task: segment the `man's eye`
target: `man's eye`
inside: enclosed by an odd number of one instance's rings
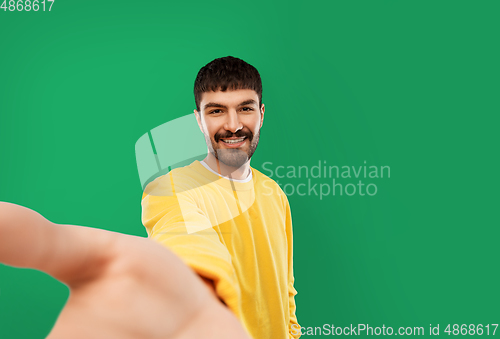
[[[210,114],[217,114],[223,112],[219,109],[217,109],[210,111],[209,115]]]
[[[243,111],[253,111],[253,108],[249,107],[243,107],[243,109],[242,107]]]

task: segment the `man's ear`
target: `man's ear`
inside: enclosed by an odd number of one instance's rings
[[[201,120],[201,113],[199,112],[195,109],[194,112],[197,122],[201,132],[204,134],[204,133]]]
[[[261,128],[263,124],[264,117],[265,107],[263,103],[261,106],[261,121],[259,129],[260,128]]]

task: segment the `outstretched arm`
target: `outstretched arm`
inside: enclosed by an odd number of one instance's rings
[[[209,290],[198,276],[170,251],[159,244],[148,239],[80,226],[62,225],[53,224],[34,211],[17,205],[0,202],[0,262],[13,266],[34,268],[46,272],[69,286],[72,292],[48,339],[75,338],[104,338],[108,339],[159,338],[185,339],[190,338],[249,338],[236,318]]]
[[[59,225],[51,222],[35,211],[15,204],[0,202],[0,262],[11,266],[37,269],[45,272],[71,287],[79,282],[96,277],[110,261],[113,255],[113,245],[116,241],[116,235],[112,232],[80,226]]]

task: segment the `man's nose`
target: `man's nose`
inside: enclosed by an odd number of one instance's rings
[[[228,115],[227,114],[227,119],[225,124],[224,127],[225,129],[232,132],[232,133],[236,133],[238,131],[243,128],[243,126],[239,119],[238,115],[236,111],[230,111]]]

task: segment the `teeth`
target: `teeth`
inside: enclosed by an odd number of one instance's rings
[[[222,138],[223,142],[230,144],[233,144],[238,143],[244,140],[246,138],[244,137],[238,139],[234,139],[228,140],[230,139],[225,140],[223,139]]]

